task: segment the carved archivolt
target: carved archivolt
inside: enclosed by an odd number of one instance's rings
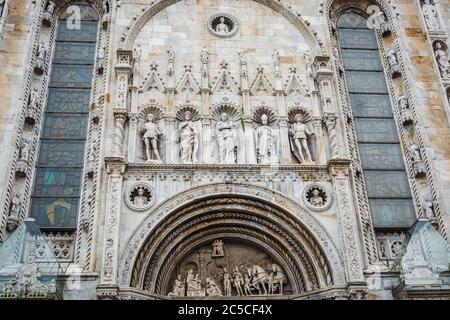
[[[337,249],[328,234],[315,218],[292,201],[277,193],[256,186],[215,184],[191,189],[166,201],[153,210],[136,231],[126,246],[122,255],[119,273],[121,286],[131,286],[161,294],[166,294],[170,288],[169,279],[176,264],[189,250],[217,237],[237,239],[243,237],[264,249],[280,263],[296,293],[309,291],[332,285],[340,285],[345,283],[342,261]]]

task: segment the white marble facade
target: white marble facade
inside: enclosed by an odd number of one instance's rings
[[[80,290],[65,291],[66,299],[129,298],[285,295],[300,299],[392,299],[400,295],[391,287],[400,287],[403,280],[386,267],[399,257],[407,229],[377,230],[373,226],[349,98],[343,76],[344,68],[336,41],[336,13],[344,1],[285,1],[259,0],[171,1],[97,0],[94,6],[100,14],[87,142],[77,228],[69,233],[48,232],[44,236],[54,243],[64,243],[69,253],[61,259],[69,266],[67,273],[78,280]],[[413,27],[396,15],[393,6],[382,0],[347,1],[370,14],[369,5],[376,5],[384,22],[376,33],[397,129],[401,142],[405,171],[408,176],[416,217],[428,220],[443,236],[449,233],[448,200],[448,150],[438,148],[450,133],[447,123],[441,119],[449,105],[445,93],[449,85],[448,48],[443,13],[436,1],[422,1],[397,8],[421,23]],[[28,21],[29,25],[42,24],[42,29],[37,28],[28,47],[35,47],[30,70],[15,71],[29,80],[23,89],[17,82],[11,88],[25,95],[16,105],[23,104],[24,113],[14,143],[11,131],[5,137],[16,150],[7,165],[0,161],[0,171],[10,178],[0,188],[6,204],[0,215],[0,239],[14,231],[28,215],[42,109],[46,101],[48,66],[46,60],[53,50],[53,38],[56,16],[69,1],[58,4],[42,0],[25,10],[42,13],[40,21]],[[422,61],[415,56],[408,56],[409,42],[418,41],[427,59],[436,63],[432,67],[414,64],[413,71],[405,67],[406,60]],[[401,41],[402,32],[417,29],[427,33],[427,40]],[[0,46],[15,38],[7,32]],[[429,81],[433,81],[433,94],[427,94]],[[422,79],[424,67],[432,79]],[[429,113],[425,107],[441,112]],[[2,122],[0,128],[12,126]]]

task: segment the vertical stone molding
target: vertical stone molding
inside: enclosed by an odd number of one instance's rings
[[[106,211],[104,230],[102,257],[100,281],[100,286],[113,286],[117,285],[117,268],[118,260],[119,236],[120,218],[122,202],[123,175],[126,169],[126,163],[120,159],[114,158],[106,158],[105,160],[107,169],[108,179]]]
[[[114,142],[113,153],[115,157],[123,157],[123,146],[125,131],[125,126],[127,119],[127,113],[126,109],[114,109],[114,119],[115,127],[114,138]]]
[[[337,207],[338,222],[343,246],[343,251],[345,258],[345,265],[348,283],[352,284],[365,282],[363,271],[363,254],[361,244],[361,240],[359,234],[357,214],[353,204],[353,200],[350,191],[351,189],[349,177],[349,170],[350,160],[330,160],[328,167],[332,180]]]

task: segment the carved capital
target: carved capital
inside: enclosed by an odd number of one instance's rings
[[[337,116],[333,113],[324,113],[323,120],[326,126],[331,129],[335,127],[337,122]]]
[[[349,166],[351,162],[350,160],[346,159],[333,159],[329,161],[327,165],[328,169],[329,172],[332,177],[345,177],[349,175]]]
[[[122,108],[114,108],[113,111],[114,116],[115,120],[121,119],[125,119],[124,120],[128,119],[128,115],[129,115],[127,110]]]
[[[120,157],[106,157],[105,159],[106,173],[110,175],[123,175],[126,171],[127,166],[128,164]]]

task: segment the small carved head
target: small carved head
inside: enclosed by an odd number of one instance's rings
[[[147,115],[147,121],[149,122],[153,122],[155,117],[153,117],[155,116],[151,113]]]
[[[297,123],[302,123],[302,115],[301,114],[297,114],[295,117],[296,124]]]
[[[268,116],[265,114],[264,113],[261,117],[261,121],[263,125],[267,125],[268,121]]]
[[[186,111],[185,115],[185,119],[186,121],[190,121],[191,119],[191,112],[187,111]]]
[[[221,116],[221,121],[226,122],[224,121],[228,121],[228,114],[226,113],[222,113]]]
[[[139,196],[144,196],[145,190],[143,188],[139,188],[137,191],[137,192]]]
[[[220,22],[223,24],[225,22],[225,18],[224,17],[220,17]]]

